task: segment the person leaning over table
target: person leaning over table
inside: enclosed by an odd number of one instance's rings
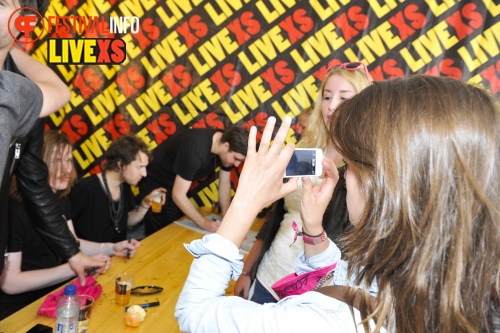
[[[296,189],[296,182],[282,183],[282,176],[293,150],[292,143],[280,151],[290,123],[289,117],[284,120],[272,146],[268,148],[275,119],[269,118],[258,153],[255,149],[255,128],[251,129],[247,158],[234,199],[218,231],[186,246],[195,258],[176,307],[175,315],[183,332],[299,332],[313,329],[319,332],[355,332],[359,331],[398,332],[497,332],[500,314],[500,226],[498,222],[500,201],[500,111],[498,101],[485,90],[454,79],[428,76],[414,76],[376,82],[339,106],[330,127],[331,140],[347,164],[346,180],[349,217],[355,227],[347,239],[348,276],[353,280],[345,286],[331,286],[263,305],[232,296],[223,297],[230,278],[237,278],[243,267],[238,249],[255,216],[264,206]],[[338,249],[331,240],[322,241],[322,217],[338,177],[334,164],[326,158],[323,165],[327,175],[321,185],[313,187],[308,177],[302,178],[304,191],[301,206],[304,233],[321,236],[314,246],[306,243],[296,262],[297,273],[324,267],[338,260]],[[378,295],[370,295],[367,288],[374,282],[379,285]],[[336,280],[330,279],[323,284],[328,286]]]
[[[77,241],[68,228],[60,207],[47,181],[48,176],[46,166],[41,158],[45,120],[41,119],[31,124],[30,128],[22,133],[8,132],[19,125],[13,121],[7,121],[7,116],[1,133],[5,133],[1,140],[3,146],[11,148],[5,152],[2,166],[0,194],[0,254],[5,252],[7,237],[8,213],[8,196],[10,179],[15,174],[17,178],[18,188],[30,209],[36,212],[39,218],[35,220],[34,226],[38,229],[57,251],[60,256],[68,260],[72,269],[78,274],[81,285],[85,282],[85,269],[96,266],[103,267],[105,263],[93,259],[80,252]],[[10,107],[13,100],[20,104],[29,105],[28,101],[35,97],[37,101],[37,115],[44,117],[49,115],[65,105],[70,97],[69,89],[52,70],[21,51],[12,47],[13,41],[11,34],[20,35],[14,24],[18,15],[31,15],[31,11],[17,11],[21,7],[27,6],[37,9],[42,15],[48,4],[48,1],[6,0],[0,6],[0,69],[9,71],[26,77],[37,85],[34,89],[31,84],[16,85],[12,95],[2,97],[3,104]],[[4,262],[0,261],[0,273],[3,269]]]
[[[26,206],[22,199],[21,194],[17,191],[15,177],[11,184],[11,190],[9,220],[9,237],[6,266],[4,271],[0,278],[0,320],[8,316],[60,286],[75,276],[68,264],[57,255],[36,229],[32,225],[32,220],[38,218]],[[63,208],[69,229],[73,231],[70,204],[67,196],[73,184],[76,180],[76,172],[73,164],[72,147],[70,140],[65,134],[54,131],[46,131],[44,137],[44,144],[43,159],[47,165],[49,172],[48,182]],[[95,243],[79,238],[81,251],[97,260],[106,262],[106,266],[100,273],[105,273],[111,262],[110,256],[116,255],[133,257],[141,243],[133,239],[130,244],[126,240],[118,243]]]
[[[230,173],[233,167],[238,167],[240,163],[244,161],[247,147],[248,131],[240,127],[227,128],[224,132],[216,129],[191,129],[182,131],[160,144],[153,152],[153,161],[147,168],[148,176],[142,179],[139,185],[139,200],[153,189],[160,186],[167,189],[167,201],[160,214],[148,212],[144,218],[145,234],[149,235],[171,223],[185,215],[201,228],[214,233],[219,226],[219,222],[208,219],[201,215],[188,198],[188,192],[192,182],[212,174],[220,166],[218,192],[219,200],[222,216],[227,211],[231,198],[231,188]]]
[[[152,192],[157,191],[162,193],[162,206],[165,201],[165,188],[155,188],[136,205],[134,196],[131,187],[136,185],[146,174],[146,168],[150,159],[150,153],[146,144],[134,134],[127,134],[114,140],[108,148],[105,154],[106,163],[102,172],[79,180],[70,194],[71,207],[73,214],[73,222],[77,236],[89,240],[97,242],[118,242],[127,239],[127,229],[141,221],[152,204]]]
[[[289,274],[294,272],[294,263],[295,259],[303,247],[301,238],[292,244],[290,238],[293,234],[292,223],[296,222],[299,229],[302,225],[300,214],[300,202],[302,195],[302,191],[299,178],[297,190],[274,202],[263,225],[257,234],[256,239],[245,261],[244,268],[234,287],[234,294],[247,299],[249,295],[251,279],[255,279],[254,290],[251,300],[260,304],[279,301],[279,297],[271,286],[280,279]],[[321,148],[324,155],[332,160],[336,166],[340,177],[323,218],[323,225],[330,239],[335,241],[344,235],[346,229],[350,224],[348,218],[345,181],[343,176],[346,169],[341,156],[329,141],[328,127],[331,118],[340,103],[350,98],[369,85],[372,80],[364,63],[345,63],[331,67],[327,71],[322,81],[314,108],[309,117],[308,127],[310,131],[305,134],[297,145],[301,148]],[[321,181],[320,177],[312,177],[313,185]]]

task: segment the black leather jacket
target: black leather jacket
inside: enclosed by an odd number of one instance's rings
[[[27,137],[17,138],[12,144],[8,156],[0,157],[8,159],[3,177],[0,190],[0,251],[4,254],[7,244],[8,212],[8,199],[11,175],[16,174],[18,188],[29,209],[34,211],[39,217],[34,226],[44,237],[61,257],[66,260],[79,253],[79,245],[67,226],[67,221],[57,200],[48,182],[48,169],[42,158],[43,148],[43,139],[45,120],[39,119]],[[5,69],[19,73],[12,59],[8,58],[5,64]],[[4,261],[0,259],[0,273],[3,269]]]
[[[343,253],[345,251],[338,242],[339,238],[343,236],[345,230],[350,224],[348,217],[348,213],[346,201],[346,197],[347,191],[344,176],[345,170],[345,165],[338,168],[339,174],[339,180],[334,190],[334,192],[327,208],[323,216],[323,226],[329,238],[337,244]],[[250,274],[254,280],[260,263],[265,253],[269,250],[274,239],[279,229],[285,213],[284,203],[284,199],[280,199],[273,203],[272,207],[267,214],[266,220],[258,233],[256,237],[263,240],[263,246],[257,260],[252,267]]]

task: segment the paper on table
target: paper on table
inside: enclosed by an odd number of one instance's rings
[[[202,229],[191,220],[187,218],[173,222],[178,225],[183,227],[194,231],[204,235],[209,234],[209,232],[203,229]],[[240,248],[241,252],[248,254],[255,241],[256,236],[256,232],[249,230]],[[205,216],[208,219],[222,220],[220,216],[213,214],[209,214],[211,215]]]

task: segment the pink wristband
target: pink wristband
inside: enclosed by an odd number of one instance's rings
[[[313,236],[309,235],[302,231],[298,231],[298,226],[294,220],[291,227],[295,230],[294,240],[290,246],[294,244],[297,239],[298,236],[302,236],[304,243],[311,245],[315,245],[319,244],[323,242],[327,239],[327,235],[325,229],[320,235],[316,236]]]

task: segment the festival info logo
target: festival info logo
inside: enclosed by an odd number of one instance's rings
[[[48,34],[78,36],[88,34],[105,36],[117,33],[127,33],[129,29],[131,33],[139,33],[139,17],[110,17],[108,22],[104,17],[64,16],[49,16],[45,18],[35,9],[28,7],[23,7],[16,10],[9,18],[9,31],[13,39],[20,43],[32,43],[41,38],[46,28]],[[124,62],[126,58],[126,42],[119,38],[57,38],[48,38],[48,62],[54,64],[119,64]],[[13,18],[13,25],[16,30],[14,34],[11,30],[11,22]],[[36,23],[41,20],[41,27],[36,27]],[[20,11],[19,15],[15,14]]]

